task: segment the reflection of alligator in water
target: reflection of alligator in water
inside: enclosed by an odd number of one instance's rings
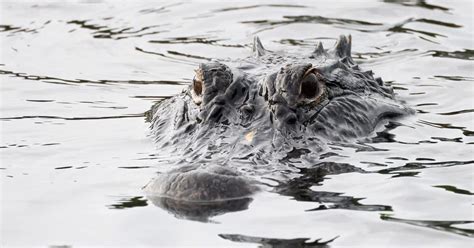
[[[264,186],[260,177],[278,178],[279,185],[273,188],[282,194],[334,203],[332,207],[369,210],[388,210],[387,206],[363,206],[356,199],[335,193],[315,192],[300,187],[305,184],[312,185],[323,179],[318,174],[338,174],[348,172],[364,172],[359,169],[345,165],[320,163],[319,156],[327,147],[328,142],[351,143],[373,134],[379,125],[390,119],[412,113],[410,109],[395,100],[393,90],[379,78],[374,78],[372,71],[362,71],[350,57],[351,37],[341,36],[333,49],[325,50],[320,42],[312,53],[302,56],[288,53],[282,54],[265,50],[257,37],[254,42],[254,57],[226,63],[212,62],[200,65],[191,85],[180,94],[154,105],[149,113],[153,133],[161,152],[177,158],[173,163],[177,166],[169,172],[160,174],[146,186],[145,190],[154,203],[182,217],[204,220],[211,216],[228,211],[235,211],[247,208],[252,194]]]

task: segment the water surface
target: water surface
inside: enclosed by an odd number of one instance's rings
[[[3,1],[0,10],[0,37],[1,41],[0,74],[1,99],[0,112],[1,244],[7,246],[37,246],[60,245],[83,246],[232,246],[285,245],[289,246],[326,244],[332,247],[352,246],[371,247],[467,247],[473,243],[473,149],[474,139],[473,104],[474,86],[473,3],[469,1],[364,1],[352,2],[290,1],[275,3],[270,1],[194,2],[155,2],[151,3],[86,1],[78,3],[14,1]],[[285,193],[263,192],[256,195],[247,210],[218,215],[207,222],[192,221],[179,218],[156,206],[146,198],[141,189],[157,172],[167,170],[166,156],[155,148],[143,115],[154,103],[178,93],[189,83],[198,64],[212,59],[243,58],[249,55],[252,37],[258,34],[267,49],[309,53],[318,41],[330,48],[339,34],[351,34],[353,39],[353,56],[362,68],[370,69],[392,85],[400,99],[416,110],[416,115],[388,124],[386,129],[373,134],[372,142],[363,144],[367,149],[340,147],[320,158],[322,162],[345,163],[372,173],[349,173],[326,176],[313,181],[303,179]]]

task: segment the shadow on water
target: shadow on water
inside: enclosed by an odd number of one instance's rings
[[[438,141],[445,142],[452,142],[463,143],[463,138],[461,137],[449,138],[432,136],[430,140],[421,140],[414,142],[409,142],[401,141],[397,140],[395,136],[391,131],[398,127],[402,126],[410,128],[414,128],[409,126],[404,125],[398,122],[389,121],[384,127],[384,130],[375,133],[375,137],[370,138],[369,141],[371,143],[388,143],[411,144],[421,144],[425,143],[432,144],[438,143]],[[474,135],[474,131],[468,130],[464,127],[458,126],[454,126],[448,123],[435,123],[423,120],[419,120],[418,123],[437,128],[454,129],[461,130],[463,135],[468,137]],[[450,112],[436,113],[437,115],[441,115],[446,116],[463,114],[470,113],[474,112],[474,109],[464,109]],[[422,106],[437,105],[436,103],[429,103],[425,104],[419,105],[417,106]]]
[[[262,19],[258,20],[246,21],[240,23],[247,24],[251,24],[264,27],[263,28],[254,32],[257,33],[282,26],[299,23],[308,23],[321,24],[333,26],[338,26],[342,28],[357,30],[362,31],[372,31],[376,29],[375,27],[379,27],[384,25],[381,23],[377,23],[365,21],[349,19],[341,18],[332,18],[320,16],[312,15],[304,15],[300,16],[283,16],[281,20],[270,20]]]
[[[117,204],[112,204],[108,206],[111,209],[123,209],[139,207],[143,207],[148,206],[147,200],[142,196],[134,196],[136,197],[124,198],[120,199]]]
[[[440,162],[424,162],[426,163],[418,162],[409,162],[404,165],[385,169],[378,170],[377,173],[381,174],[385,174],[392,175],[392,178],[408,176],[415,176],[419,174],[419,171],[412,171],[417,170],[431,168],[437,168],[457,166],[462,165],[473,164],[474,161],[442,161]]]
[[[321,241],[321,239],[317,239],[313,241],[309,238],[282,239],[272,238],[268,238],[249,236],[237,234],[218,234],[221,238],[235,242],[244,243],[251,243],[260,244],[259,248],[260,247],[276,248],[291,247],[297,248],[312,247],[329,247],[329,243],[335,240],[337,237],[331,239],[326,241]]]
[[[91,23],[91,21],[87,20],[73,20],[67,22],[67,24],[76,25],[82,29],[92,31],[93,38],[102,39],[113,39],[117,40],[135,37],[140,37],[157,34],[164,32],[166,31],[158,30],[152,31],[155,29],[163,25],[156,25],[148,26],[140,28],[127,27],[115,28],[111,28],[104,25],[99,25]]]
[[[146,117],[146,115],[144,114],[128,114],[130,115],[125,115],[105,116],[97,116],[91,117],[93,116],[77,117],[71,117],[51,116],[36,115],[26,116],[5,117],[1,117],[0,120],[9,120],[30,119],[49,119],[70,120],[99,120],[112,119],[133,118],[142,117]]]
[[[80,84],[131,84],[147,85],[148,84],[157,84],[164,85],[162,84],[175,85],[185,85],[188,83],[184,81],[155,80],[96,80],[74,79],[66,79],[55,77],[47,76],[43,76],[33,75],[25,73],[6,70],[0,70],[0,75],[7,75],[12,77],[21,78],[26,80],[30,80],[43,82],[48,83],[69,85]]]
[[[415,29],[406,27],[409,23],[421,23],[428,24],[432,26],[440,26],[448,28],[455,28],[455,29],[463,27],[462,25],[433,19],[423,18],[411,18],[395,23],[386,23],[365,21],[352,19],[327,17],[315,15],[300,15],[296,16],[282,16],[283,19],[271,20],[263,19],[246,21],[240,22],[244,24],[251,24],[263,27],[263,28],[253,33],[258,33],[264,31],[291,24],[302,23],[318,24],[327,25],[333,27],[335,26],[340,28],[358,31],[368,33],[384,32],[395,33],[407,33],[425,35],[420,38],[433,42],[426,37],[434,38],[439,37],[447,37],[445,35],[431,31]],[[289,42],[289,44],[298,45],[298,43]]]
[[[420,220],[404,219],[392,217],[386,214],[381,214],[380,218],[383,220],[388,221],[407,224],[417,226],[424,227],[447,232],[464,236],[470,237],[474,237],[474,230],[471,229],[455,227],[454,225],[472,224],[474,221],[442,221],[424,220]]]
[[[245,10],[257,8],[263,8],[267,7],[278,8],[286,8],[284,9],[291,8],[305,8],[307,7],[303,5],[283,4],[259,4],[257,5],[251,5],[247,6],[233,7],[225,8],[214,10],[214,12],[225,12],[232,11]]]
[[[135,47],[135,50],[142,53],[147,54],[158,56],[170,62],[181,64],[186,64],[194,66],[197,66],[200,62],[209,61],[213,59],[196,55],[181,53],[182,52],[171,51],[167,51],[168,55],[163,53],[152,51],[148,51],[143,49],[139,47]],[[197,61],[199,62],[187,60],[189,59],[196,59],[201,61]],[[179,59],[172,56],[181,57]],[[183,57],[185,58],[187,59],[183,59]]]
[[[457,188],[457,187],[449,185],[435,185],[437,186],[433,186],[433,187],[445,189],[445,190],[456,194],[469,195],[474,195],[474,193],[471,192],[467,190]]]
[[[469,49],[465,49],[461,51],[451,51],[453,52],[434,50],[428,51],[433,57],[452,58],[458,59],[469,60],[474,60],[474,50]]]
[[[245,46],[238,44],[223,44],[219,42],[227,40],[225,39],[215,39],[207,37],[200,37],[196,36],[192,37],[193,36],[189,36],[187,37],[175,37],[159,40],[152,40],[148,41],[149,43],[164,44],[204,44],[217,46],[228,47],[232,47],[241,48]]]
[[[437,123],[424,120],[419,120],[418,122],[425,125],[437,128],[446,129],[453,129],[462,131],[463,135],[468,136],[474,136],[474,131],[473,131],[466,129],[466,127],[459,126],[455,126],[449,123]]]
[[[432,10],[439,10],[446,11],[450,10],[449,8],[438,5],[435,5],[427,3],[425,0],[383,0],[383,2],[389,3],[398,4],[409,7],[418,7],[427,9]]]
[[[176,3],[175,3],[159,7],[148,8],[140,10],[139,13],[146,14],[159,14],[163,13],[170,12],[171,7],[174,7],[179,6],[183,4],[182,2],[178,2]]]
[[[474,77],[456,76],[437,75],[436,74],[435,76],[434,74],[433,79],[439,79],[451,81],[457,81],[455,82],[461,81],[465,81],[467,82],[472,81],[470,82],[474,81]]]
[[[0,32],[20,33],[36,33],[39,32],[35,29],[23,28],[19,26],[9,25],[0,25]]]
[[[262,20],[244,21],[241,23],[248,24],[254,24],[262,26],[267,26],[284,25],[298,23],[308,23],[325,24],[329,25],[342,24],[352,24],[364,26],[382,26],[384,23],[378,23],[358,20],[339,18],[332,18],[320,16],[300,15],[302,16],[283,16],[284,20]]]

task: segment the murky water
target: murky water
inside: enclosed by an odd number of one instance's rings
[[[328,242],[328,246],[395,247],[466,247],[473,244],[473,204],[474,85],[473,1],[370,1],[338,2],[301,1],[273,4],[269,1],[249,2],[202,2],[106,3],[91,1],[84,3],[62,3],[2,2],[0,12],[1,55],[0,59],[1,101],[0,112],[1,244],[8,246],[37,246],[60,245],[83,246],[254,246],[261,245],[293,247]],[[141,189],[158,171],[166,170],[150,137],[144,114],[154,103],[179,92],[190,82],[197,64],[211,58],[242,58],[249,55],[252,37],[257,34],[268,49],[309,52],[319,40],[329,48],[340,34],[352,34],[354,56],[363,68],[370,69],[394,86],[399,98],[418,111],[416,115],[390,124],[386,130],[375,135],[374,142],[365,145],[374,149],[338,148],[337,155],[323,157],[322,161],[344,163],[375,173],[350,173],[326,176],[315,181],[306,181],[286,193],[264,192],[257,194],[247,210],[216,216],[206,223],[177,218],[146,199]]]

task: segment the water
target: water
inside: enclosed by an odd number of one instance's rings
[[[82,246],[228,246],[286,245],[292,247],[320,239],[332,247],[353,246],[370,247],[411,246],[467,247],[473,243],[473,147],[474,141],[473,102],[474,84],[473,3],[469,1],[368,1],[322,2],[303,1],[274,4],[269,1],[249,2],[161,2],[147,3],[87,1],[80,3],[2,1],[0,12],[1,55],[0,60],[1,99],[0,114],[1,242],[2,246],[38,246],[59,245]],[[327,176],[287,195],[264,191],[256,195],[247,210],[216,216],[206,223],[177,218],[146,199],[141,189],[158,171],[166,170],[150,136],[144,114],[154,103],[179,92],[190,82],[197,64],[211,58],[242,58],[249,55],[252,37],[258,34],[267,49],[309,52],[319,40],[328,48],[340,34],[351,34],[353,38],[353,56],[363,68],[370,69],[394,86],[399,98],[417,111],[416,115],[399,121],[368,145],[377,149],[361,151],[351,147],[341,148],[336,156],[326,157],[323,161],[345,163],[374,173],[350,173]],[[308,194],[319,197],[317,201],[307,199]]]

